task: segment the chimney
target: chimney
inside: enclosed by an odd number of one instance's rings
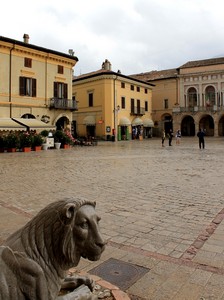
[[[28,45],[29,41],[29,35],[28,34],[24,34],[23,37],[24,43],[27,43]]]
[[[105,62],[103,62],[102,66],[102,70],[103,69],[110,71],[111,71],[111,64],[108,59],[105,59]]]

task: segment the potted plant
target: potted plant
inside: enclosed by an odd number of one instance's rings
[[[31,133],[27,132],[22,132],[19,137],[20,139],[20,148],[22,148],[23,152],[27,152],[31,151],[31,147],[33,143],[33,137]]]
[[[43,140],[42,147],[43,150],[47,150],[48,148],[47,139],[49,132],[47,130],[43,130],[40,134],[43,136]]]
[[[16,148],[20,147],[19,146],[19,139],[17,134],[13,132],[10,132],[5,138],[5,145],[7,149],[8,152],[16,152]]]
[[[40,134],[35,133],[33,136],[32,147],[34,151],[37,151],[41,150],[41,147],[44,141],[44,139],[42,135]]]
[[[5,150],[6,146],[6,141],[4,136],[0,136],[0,151],[2,154]]]
[[[60,149],[62,141],[63,141],[64,134],[63,131],[59,130],[56,130],[53,134],[55,147],[56,149]]]

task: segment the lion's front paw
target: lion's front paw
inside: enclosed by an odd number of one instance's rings
[[[92,292],[93,290],[95,285],[94,281],[90,278],[86,276],[70,276],[65,278],[61,288],[64,289],[75,289],[84,284],[84,285],[88,286],[88,287]]]

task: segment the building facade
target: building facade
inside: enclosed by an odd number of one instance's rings
[[[72,121],[72,111],[77,109],[76,101],[72,98],[72,84],[73,68],[78,60],[78,58],[72,55],[62,53],[34,45],[30,44],[28,35],[24,33],[23,42],[0,36],[0,130],[16,130],[15,122],[22,124],[29,130],[38,130],[58,128],[63,128],[70,125]]]
[[[151,137],[153,124],[152,119],[152,90],[153,84],[121,74],[121,71],[113,72],[109,61],[105,60],[100,70],[90,73],[78,76],[73,79],[73,95],[78,103],[78,111],[73,112],[73,131],[76,136],[95,137],[108,140],[128,140],[141,137],[146,138]]]
[[[224,136],[224,58],[219,58],[194,61],[190,61],[176,69],[157,71],[133,75],[136,78],[140,78],[156,85],[153,91],[152,101],[153,113],[153,120],[155,124],[155,133],[160,134],[162,129],[168,130],[170,127],[176,132],[179,128],[184,136],[195,136],[199,128],[205,130],[207,136]]]

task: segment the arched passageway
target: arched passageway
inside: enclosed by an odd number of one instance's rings
[[[181,124],[181,130],[182,136],[195,136],[195,124],[194,120],[192,116],[185,116],[182,121]]]

